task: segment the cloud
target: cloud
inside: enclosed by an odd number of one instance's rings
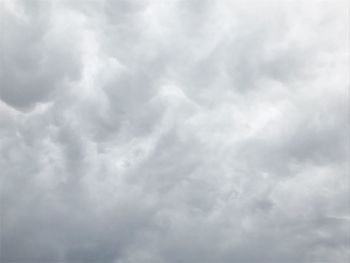
[[[14,1],[11,5],[14,5],[12,12],[7,12],[5,8],[2,12],[2,19],[4,27],[2,41],[2,62],[3,64],[1,97],[3,101],[11,106],[25,109],[38,102],[46,101],[56,89],[63,89],[67,82],[79,78],[80,70],[79,51],[75,47],[75,41],[78,36],[73,36],[73,32],[63,24],[65,18],[66,22],[75,22],[75,18],[64,12],[58,8],[54,8],[48,1],[21,1],[17,6]]]
[[[160,262],[267,262],[347,262],[349,258],[349,153],[348,92],[349,46],[348,2],[344,1],[303,3],[299,1],[263,2],[221,1],[109,1],[6,1],[1,12],[3,28],[0,100],[1,262],[133,263]]]

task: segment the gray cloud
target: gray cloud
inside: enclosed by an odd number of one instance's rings
[[[64,88],[66,82],[71,81],[78,78],[80,70],[79,51],[74,48],[75,44],[74,37],[68,28],[66,31],[62,26],[62,21],[57,21],[56,17],[61,15],[55,13],[54,9],[48,1],[19,1],[20,8],[7,13],[5,8],[2,12],[2,23],[4,27],[2,30],[2,57],[3,69],[1,73],[2,86],[0,95],[3,101],[11,106],[25,109],[38,102],[47,101],[55,90]]]
[[[349,93],[349,42],[348,5],[346,1],[331,2],[313,1],[309,3],[282,1],[245,2],[239,1],[109,1],[40,1],[4,0],[1,11],[3,36],[1,42],[0,124],[1,262],[100,263],[217,262],[316,263],[347,262],[349,258]]]

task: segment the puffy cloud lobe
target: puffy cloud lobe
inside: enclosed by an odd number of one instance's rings
[[[75,43],[73,34],[64,22],[65,16],[69,16],[60,11],[56,14],[50,2],[46,1],[22,1],[21,7],[10,12],[6,12],[6,7],[2,12],[3,29],[2,46],[2,59],[3,67],[1,79],[2,79],[1,97],[3,101],[11,106],[22,109],[26,109],[38,102],[47,101],[55,90],[64,88],[66,82],[79,78],[80,71],[79,50],[75,49]]]
[[[5,29],[1,43],[3,66],[1,74],[0,104],[1,230],[1,262],[109,262],[114,263],[183,262],[347,262],[349,255],[349,213],[348,150],[349,140],[348,107],[349,27],[346,1],[303,3],[299,2],[181,1],[34,1],[3,1],[2,20]]]

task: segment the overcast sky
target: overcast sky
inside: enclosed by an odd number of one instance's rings
[[[0,151],[1,226],[0,261],[4,263],[347,263],[349,258],[349,2],[345,0],[313,1],[157,0],[1,0]]]

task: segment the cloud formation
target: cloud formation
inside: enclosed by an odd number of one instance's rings
[[[205,263],[319,263],[348,262],[349,258],[349,33],[349,3],[345,1],[270,1],[128,0],[78,1],[2,0],[0,12],[2,25],[1,54],[0,121],[1,263],[35,263],[176,263],[180,262]]]

